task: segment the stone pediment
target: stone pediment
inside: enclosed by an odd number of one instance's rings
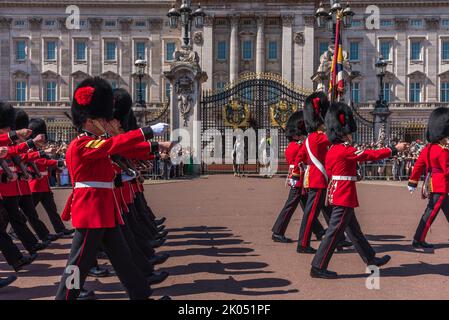
[[[74,72],[70,75],[74,78],[89,78],[90,76],[90,75],[82,71],[79,70]]]
[[[441,79],[442,78],[449,79],[449,70],[442,72],[438,75]]]
[[[421,71],[416,71],[412,72],[406,75],[410,78],[415,79],[422,79],[426,77],[426,74]]]
[[[112,71],[107,71],[103,73],[102,72],[101,77],[109,79],[116,79],[120,78],[120,75]]]
[[[22,70],[17,70],[11,74],[14,76],[12,77],[17,78],[28,78],[30,74]]]
[[[46,70],[48,71],[43,72],[41,75],[43,79],[47,79],[58,78],[59,76],[60,75],[50,70]]]

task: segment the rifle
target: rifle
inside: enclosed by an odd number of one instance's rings
[[[31,162],[27,163],[27,165],[31,167],[34,172],[34,176],[38,179],[42,178],[42,176],[39,169],[38,168],[36,164],[37,163]]]
[[[5,160],[0,160],[0,166],[3,170],[4,172],[2,178],[2,182],[5,183],[14,179],[14,177],[13,173]]]
[[[30,176],[27,169],[26,165],[22,162],[20,156],[13,156],[11,159],[14,164],[21,169],[22,177],[26,180],[27,180],[31,177]]]

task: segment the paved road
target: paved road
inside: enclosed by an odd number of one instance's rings
[[[272,243],[270,229],[288,192],[281,178],[266,179],[255,177],[241,179],[230,176],[211,176],[190,181],[152,185],[146,186],[146,195],[156,213],[168,217],[167,228],[171,231],[166,245],[160,250],[170,253],[172,257],[162,267],[173,275],[163,283],[155,287],[155,297],[168,293],[175,299],[388,299],[449,299],[449,227],[442,213],[437,219],[428,236],[429,241],[436,244],[436,251],[420,252],[413,250],[410,244],[413,233],[425,204],[417,193],[412,196],[406,191],[404,184],[383,182],[359,183],[359,194],[362,207],[356,210],[361,226],[378,253],[389,253],[393,258],[390,264],[381,270],[380,290],[368,290],[365,286],[366,277],[365,266],[357,254],[350,250],[335,255],[330,267],[341,275],[341,280],[313,280],[308,276],[312,255],[298,255],[295,251],[296,244],[284,244]],[[70,240],[60,240],[41,254],[35,263],[19,274],[19,279],[11,287],[0,290],[0,299],[52,299],[70,247]],[[126,297],[118,280],[114,277],[105,279],[90,279],[85,287],[96,288],[99,298],[122,299]],[[296,240],[300,216],[299,211],[292,221],[286,234]],[[68,190],[56,190],[56,195],[59,208],[63,206]],[[12,272],[4,262],[0,259],[0,275]],[[318,243],[314,241],[312,245],[317,248]]]

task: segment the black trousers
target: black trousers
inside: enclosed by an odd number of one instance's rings
[[[284,206],[279,215],[273,227],[272,228],[272,232],[279,235],[284,235],[293,214],[297,208],[299,203],[304,212],[307,200],[307,194],[303,194],[303,190],[300,188],[290,188],[289,194]],[[323,231],[324,229],[320,222],[316,219],[313,223],[312,227],[312,231],[315,235]]]
[[[414,236],[414,240],[419,241],[425,241],[426,236],[431,226],[438,214],[441,209],[449,223],[449,202],[448,195],[446,194],[435,193],[431,193],[428,204],[422,217],[419,223],[416,231]]]
[[[150,239],[144,227],[140,224],[136,218],[136,214],[135,209],[133,205],[129,205],[130,212],[124,214],[126,217],[126,223],[133,235],[138,245],[143,253],[150,257],[155,254],[154,248],[150,245]]]
[[[6,224],[2,225],[2,230],[6,230],[7,224],[10,223],[14,231],[19,239],[22,243],[26,250],[31,253],[35,252],[34,246],[39,242],[34,235],[28,227],[26,223],[27,221],[25,217],[19,208],[19,198],[16,196],[12,197],[4,197],[2,201],[5,209],[8,213],[4,222]]]
[[[35,231],[40,240],[45,241],[49,235],[49,231],[44,223],[39,217],[35,207],[32,195],[25,195],[19,197],[19,206],[22,211],[25,215],[34,231]]]
[[[325,206],[326,193],[326,189],[309,189],[307,200],[304,210],[304,215],[300,226],[298,242],[298,247],[309,247],[311,238],[312,227],[317,220],[319,212],[322,211]],[[329,217],[326,217],[327,214],[324,214],[327,222]]]
[[[150,275],[154,272],[154,265],[151,264],[149,260],[149,255],[144,253],[138,244],[132,232],[129,227],[129,223],[127,220],[126,214],[122,214],[125,224],[120,226],[123,235],[127,243],[134,262],[146,277]]]
[[[54,200],[53,192],[37,192],[33,194],[33,200],[36,207],[39,203],[43,203],[42,204],[49,217],[51,223],[56,233],[60,233],[66,229],[64,224],[59,216],[56,204]]]
[[[362,232],[359,224],[356,218],[355,213],[353,208],[337,206],[333,206],[329,225],[324,238],[320,245],[318,250],[312,262],[312,266],[321,269],[327,269],[330,260],[341,237],[345,231],[347,235],[352,242],[355,248],[366,264],[373,259],[375,255],[375,251],[371,246]]]
[[[6,233],[6,228],[1,227],[0,230],[0,250],[4,256],[8,264],[11,265],[15,263],[22,258],[22,254],[18,248],[13,242],[10,236]],[[0,203],[0,221],[3,226],[8,219],[7,215],[8,215],[2,203]]]
[[[137,198],[140,199],[141,202],[145,207],[146,208],[150,218],[153,222],[156,218],[156,217],[153,212],[151,208],[148,204],[144,195],[142,192],[137,192],[136,195]]]
[[[143,224],[144,224],[147,229],[151,234],[153,238],[156,236],[157,232],[157,227],[155,224],[153,219],[151,219],[148,208],[143,202],[140,197],[136,197],[134,203],[135,208],[137,213],[137,219]]]
[[[103,245],[105,252],[106,252],[117,275],[127,291],[130,299],[146,299],[151,295],[152,291],[145,277],[135,264],[132,258],[130,251],[122,234],[119,226],[112,228],[84,229],[77,229],[75,232],[70,253],[67,264],[67,266],[75,266],[79,268],[79,280],[80,288],[83,288],[89,270],[95,263],[96,256],[100,245]],[[71,281],[67,278],[73,273],[67,273],[64,271],[56,296],[56,300],[74,300],[78,297],[80,290],[75,288],[69,290],[66,283]]]

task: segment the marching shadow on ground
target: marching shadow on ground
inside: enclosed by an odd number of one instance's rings
[[[385,266],[381,268],[380,275],[381,278],[388,277],[408,277],[428,275],[438,275],[446,277],[449,276],[449,264],[430,264],[420,261],[419,263],[407,264],[403,264],[397,267],[387,267]],[[339,275],[339,278],[345,279],[360,278],[366,278],[368,274],[354,274],[352,275]]]
[[[285,294],[298,292],[298,290],[285,288],[292,284],[288,279],[262,277],[259,275],[275,273],[266,269],[270,266],[264,262],[248,260],[259,255],[251,254],[255,250],[247,246],[251,244],[242,240],[226,227],[208,226],[190,226],[184,228],[170,229],[172,239],[185,239],[185,241],[167,241],[166,247],[185,246],[180,250],[171,250],[165,251],[173,257],[186,257],[187,261],[191,255],[194,262],[162,269],[169,272],[171,276],[188,275],[206,273],[216,275],[226,275],[230,278],[210,279],[194,279],[187,283],[177,283],[155,289],[155,294],[165,294],[173,296],[185,296],[205,293],[222,293],[239,295],[254,296]],[[203,262],[196,256],[215,257],[222,258],[214,262]],[[240,257],[243,261],[233,262],[227,262],[225,257]],[[255,279],[237,279],[241,275],[255,275]],[[231,245],[233,247],[222,247]]]

